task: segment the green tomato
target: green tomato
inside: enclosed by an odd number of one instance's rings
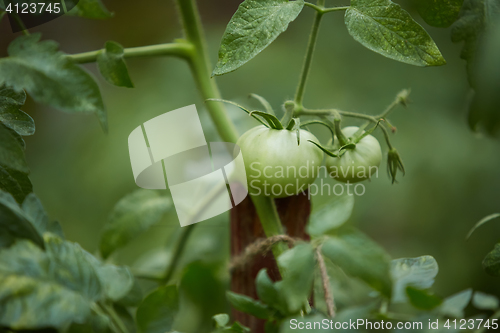
[[[342,182],[356,183],[370,178],[373,174],[377,172],[382,159],[382,153],[380,145],[377,139],[371,135],[367,135],[359,141],[354,149],[346,149],[341,157],[336,157],[326,156],[326,164],[329,174],[335,179]],[[354,133],[358,131],[358,127],[351,126],[341,130],[347,138],[351,138]],[[338,139],[335,137],[334,150],[338,150],[340,148]]]
[[[245,166],[249,193],[253,195],[262,195],[274,197],[285,197],[297,194],[308,189],[308,185],[312,184],[317,176],[317,170],[323,159],[323,152],[308,140],[318,142],[317,138],[308,131],[300,130],[300,145],[297,141],[296,131],[270,129],[261,125],[249,130],[240,137],[237,143],[241,150]]]

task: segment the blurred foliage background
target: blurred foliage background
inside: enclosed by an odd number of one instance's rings
[[[340,109],[376,114],[383,110],[401,89],[410,87],[412,104],[406,109],[400,108],[390,117],[398,130],[392,141],[404,160],[407,173],[393,186],[385,173],[385,163],[381,166],[379,177],[366,185],[366,195],[357,198],[351,222],[380,243],[394,258],[433,255],[441,268],[434,287],[438,295],[446,296],[469,287],[489,293],[500,294],[499,280],[485,274],[480,263],[500,236],[500,224],[491,223],[476,231],[468,242],[465,236],[474,223],[486,215],[500,211],[500,142],[471,132],[466,121],[469,89],[464,62],[459,56],[462,45],[452,44],[449,29],[436,29],[424,24],[409,1],[398,1],[433,37],[448,63],[443,67],[419,68],[389,60],[366,49],[348,36],[341,13],[329,13],[323,21],[304,103],[309,108],[335,107]],[[23,110],[34,118],[37,126],[35,135],[27,138],[27,157],[35,192],[40,197],[51,217],[61,222],[67,237],[92,252],[97,250],[100,231],[113,205],[122,197],[136,188],[129,163],[127,139],[130,132],[141,123],[165,112],[195,103],[201,115],[207,140],[218,140],[186,65],[182,60],[170,58],[140,58],[127,61],[135,89],[116,88],[98,78],[109,116],[109,135],[103,133],[95,117],[65,114],[28,100]],[[110,0],[103,3],[116,14],[111,20],[95,21],[72,17],[63,17],[33,29],[43,33],[42,39],[53,39],[60,43],[61,50],[67,53],[78,53],[102,48],[106,41],[113,40],[127,47],[167,42],[182,36],[173,3],[169,1],[124,1]],[[248,105],[248,93],[257,93],[268,99],[276,109],[294,94],[312,20],[313,10],[308,7],[280,38],[252,61],[233,73],[217,78],[224,98]],[[184,277],[181,283],[185,308],[186,328],[201,325],[211,317],[204,309],[214,313],[227,311],[223,290],[228,284],[229,276],[225,268],[229,255],[228,215],[223,215],[200,224],[195,231],[182,258]],[[137,268],[160,269],[166,265],[179,228],[177,216],[173,213],[117,254],[112,260]],[[214,64],[224,28],[240,2],[233,0],[198,1]],[[0,55],[5,57],[7,45],[21,33],[13,34],[5,18],[0,25]],[[230,116],[236,120],[242,132],[257,124],[237,109],[229,108]],[[321,141],[326,142],[328,134],[320,128],[313,128]],[[89,71],[98,76],[95,64],[84,65]]]

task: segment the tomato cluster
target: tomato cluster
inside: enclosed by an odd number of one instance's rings
[[[298,194],[312,184],[318,176],[324,154],[317,138],[311,133],[305,130],[272,129],[262,125],[249,130],[240,137],[237,143],[241,150],[244,160],[250,195],[264,195],[274,197],[284,197]],[[364,133],[356,127],[347,127],[342,130],[344,136],[348,138],[350,144],[345,147],[341,147],[338,138],[334,137],[334,143],[330,148],[336,157],[327,156],[325,161],[329,176],[339,181],[349,183],[359,182],[370,178],[376,171],[381,162],[382,156],[380,145],[375,137],[368,135],[363,136],[359,139],[355,137]]]

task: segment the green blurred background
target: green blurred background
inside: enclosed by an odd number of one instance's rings
[[[469,91],[464,62],[459,57],[461,46],[450,42],[450,29],[436,29],[425,24],[408,1],[399,1],[431,34],[448,62],[446,66],[431,68],[419,68],[389,60],[364,48],[348,35],[340,12],[328,14],[323,20],[314,62],[306,92],[305,105],[310,108],[336,107],[340,109],[375,114],[383,110],[401,89],[410,87],[412,103],[408,109],[398,108],[390,118],[399,130],[392,141],[403,157],[407,173],[393,186],[385,173],[385,160],[378,179],[366,184],[366,195],[357,198],[350,222],[379,242],[394,258],[433,255],[441,268],[434,288],[439,295],[446,296],[469,287],[489,293],[500,294],[498,278],[489,277],[482,271],[481,260],[499,238],[500,223],[492,223],[481,228],[466,242],[465,236],[474,223],[486,215],[500,211],[500,142],[470,132],[466,122]],[[112,207],[121,197],[136,189],[128,156],[127,137],[132,130],[144,121],[173,109],[195,103],[203,119],[203,125],[208,141],[217,138],[186,64],[181,60],[170,58],[141,58],[127,61],[135,89],[118,88],[98,79],[109,116],[109,135],[103,134],[95,117],[66,114],[28,100],[24,110],[36,120],[36,135],[26,138],[28,162],[35,190],[52,218],[61,222],[68,239],[78,242],[91,253],[97,250],[100,232]],[[103,3],[116,14],[114,18],[104,21],[94,21],[71,17],[63,17],[33,29],[43,33],[43,39],[57,40],[65,53],[77,53],[101,48],[108,39],[129,47],[168,42],[182,35],[172,1],[124,1],[110,0]],[[312,19],[313,10],[305,8],[300,16],[278,40],[241,69],[217,79],[224,97],[245,104],[253,103],[246,98],[250,92],[265,96],[277,110],[285,100],[293,97]],[[228,216],[224,215],[199,224],[191,240],[182,264],[193,262],[183,284],[205,292],[186,292],[185,302],[191,304],[189,315],[196,311],[196,304],[211,304],[214,313],[227,310],[222,291],[229,280],[224,265],[228,259],[229,245]],[[132,265],[147,251],[156,252],[141,266],[153,269],[164,266],[179,228],[177,218],[175,212],[113,257],[116,262]],[[241,1],[214,0],[199,2],[213,64],[224,28]],[[11,32],[7,20],[0,23],[0,55],[5,57],[7,44],[19,35]],[[257,124],[235,108],[229,108],[230,116],[236,120],[241,132]],[[193,328],[209,317],[200,314],[199,322],[183,324]],[[319,138],[325,142],[328,134],[315,128]],[[95,64],[84,66],[98,77]],[[329,1],[331,5],[342,5],[337,1]],[[377,134],[384,148],[383,138]]]

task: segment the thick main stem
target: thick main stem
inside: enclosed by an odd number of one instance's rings
[[[314,51],[317,39],[321,19],[324,13],[319,11],[316,11],[311,32],[309,38],[307,49],[304,61],[303,66],[295,96],[294,100],[299,110],[303,108],[303,100],[307,79],[310,69],[312,61]],[[318,0],[317,7],[322,8],[324,7],[325,0]]]

